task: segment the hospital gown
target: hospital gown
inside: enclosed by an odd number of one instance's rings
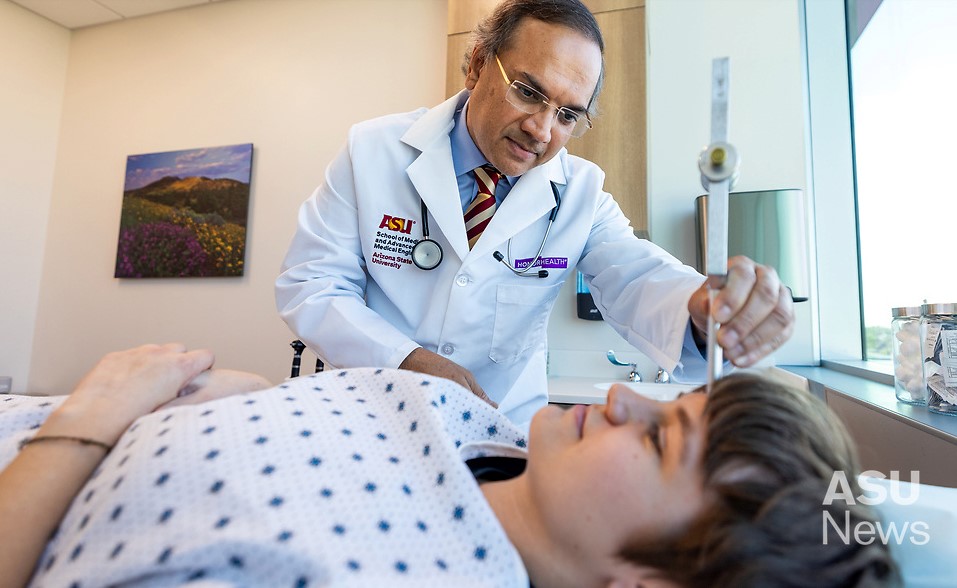
[[[521,562],[464,461],[481,456],[524,457],[525,435],[497,412],[454,383],[410,372],[376,369],[356,369],[302,377],[271,389],[153,413],[135,421],[78,495],[42,557],[30,587],[147,586],[302,586],[528,587],[528,579]],[[63,398],[0,397],[0,466],[12,460],[20,440],[28,438]]]

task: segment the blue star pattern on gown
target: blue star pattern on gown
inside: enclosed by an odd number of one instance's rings
[[[153,587],[198,582],[219,586],[417,586],[529,586],[520,558],[488,506],[464,460],[491,455],[524,457],[525,434],[493,409],[453,382],[400,371],[368,368],[316,374],[292,380],[268,390],[157,412],[139,419],[121,439],[77,497],[43,555],[31,587],[99,586],[128,583]],[[18,442],[28,436],[63,399],[16,396],[0,404],[0,467],[12,460]]]

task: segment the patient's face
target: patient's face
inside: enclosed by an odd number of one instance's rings
[[[707,396],[699,393],[687,394],[672,402],[662,403],[641,397],[622,386],[610,391],[608,403],[626,402],[629,418],[622,424],[613,424],[606,406],[577,406],[564,411],[556,407],[548,407],[539,412],[531,423],[528,466],[529,486],[535,502],[542,510],[552,536],[568,542],[572,555],[581,554],[583,565],[603,566],[626,544],[638,537],[656,538],[673,532],[679,534],[704,506],[703,479],[701,460],[705,437],[704,408]]]

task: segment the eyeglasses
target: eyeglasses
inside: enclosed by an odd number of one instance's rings
[[[496,54],[495,58],[504,79],[509,86],[506,92],[506,99],[510,104],[526,114],[537,114],[549,107],[557,112],[558,130],[573,137],[582,137],[593,125],[585,113],[577,112],[568,108],[556,106],[545,95],[521,81],[509,79],[499,59]]]

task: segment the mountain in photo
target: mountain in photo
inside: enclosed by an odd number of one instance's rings
[[[226,221],[246,227],[250,189],[250,184],[227,178],[209,178],[201,176],[192,176],[183,178],[167,176],[140,188],[124,192],[124,198],[129,197],[139,198],[179,209],[188,209],[199,214],[218,214]]]

